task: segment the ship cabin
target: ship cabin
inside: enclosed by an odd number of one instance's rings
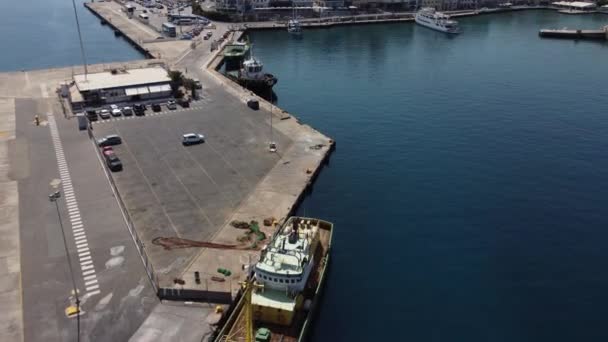
[[[246,74],[251,75],[256,75],[262,72],[263,66],[262,62],[259,61],[252,57],[252,58],[248,59],[243,62],[243,70]]]
[[[255,271],[255,275],[256,281],[264,286],[264,290],[268,289],[284,291],[293,296],[296,295],[303,290],[305,286],[313,265],[313,261],[314,251],[318,242],[318,227],[310,225],[310,221],[300,220],[296,218],[291,218],[277,234],[270,244],[263,250],[261,260],[256,264]]]

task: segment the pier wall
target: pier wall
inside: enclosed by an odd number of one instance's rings
[[[141,44],[138,41],[134,36],[127,31],[120,28],[114,23],[110,20],[108,20],[101,15],[96,6],[94,6],[90,3],[86,2],[85,1],[84,6],[103,22],[110,27],[116,31],[121,33],[122,37],[126,40],[136,49],[140,52],[145,55],[146,58],[154,58],[150,51]]]

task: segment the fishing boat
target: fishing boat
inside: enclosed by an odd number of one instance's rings
[[[224,62],[226,70],[237,70],[242,65],[243,61],[249,57],[250,53],[250,43],[238,41],[232,44],[228,44],[224,47],[223,54],[224,58]]]
[[[244,285],[243,294],[223,326],[218,332],[215,341],[282,341],[286,342],[305,341],[310,330],[327,272],[333,231],[333,223],[315,218],[297,217],[290,217],[275,234],[268,245],[264,247],[260,259],[253,268],[253,276]]]
[[[446,33],[455,34],[460,33],[459,25],[457,21],[453,20],[447,15],[441,12],[435,11],[435,9],[427,7],[428,8],[423,8],[416,13],[415,18],[415,22],[420,25],[432,29],[442,32]]]

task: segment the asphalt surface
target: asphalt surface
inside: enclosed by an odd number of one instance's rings
[[[261,111],[253,111],[220,88],[205,89],[204,100],[192,108],[158,113],[149,112],[143,117],[133,117],[94,123],[93,130],[97,138],[112,134],[120,135],[124,143],[113,148],[123,163],[123,171],[113,173],[113,178],[133,220],[138,234],[145,244],[147,254],[153,262],[157,275],[171,277],[179,274],[184,265],[199,250],[190,248],[167,251],[151,243],[155,237],[176,237],[207,242],[227,222],[234,211],[277,162],[281,156],[268,152],[270,130],[268,114]],[[186,133],[200,133],[206,136],[205,144],[182,146],[181,136]],[[292,143],[289,138],[275,131],[272,139],[285,149]]]
[[[78,131],[76,119],[66,120],[57,108],[53,109],[60,146],[53,142],[51,127],[43,114],[50,109],[48,104],[26,99],[16,99],[16,143],[20,153],[11,155],[11,165],[18,166],[19,207],[25,341],[76,341],[76,319],[66,317],[64,309],[73,302],[71,281],[56,208],[47,195],[58,189],[63,194],[58,204],[72,262],[76,283],[81,299],[81,341],[125,341],[135,332],[158,301],[151,287],[142,263],[102,169],[86,131]],[[40,114],[42,121],[41,127],[32,124],[33,114]],[[62,170],[70,171],[59,173],[58,159],[67,161]],[[55,149],[62,145],[62,159]],[[77,202],[67,203],[69,193]],[[94,278],[86,271],[94,270]],[[61,175],[70,177],[68,183]],[[82,242],[86,241],[86,251]]]

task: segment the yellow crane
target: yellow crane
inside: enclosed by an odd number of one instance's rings
[[[241,312],[234,323],[233,327],[230,330],[220,341],[232,342],[243,341],[237,337],[242,334],[242,327],[238,324],[240,319],[244,319],[245,322],[244,331],[245,342],[255,342],[254,335],[253,312],[253,306],[251,302],[252,291],[255,289],[263,288],[263,285],[255,283],[254,279],[249,279],[240,283],[244,291],[244,302],[241,308]],[[240,316],[244,314],[244,318]]]

